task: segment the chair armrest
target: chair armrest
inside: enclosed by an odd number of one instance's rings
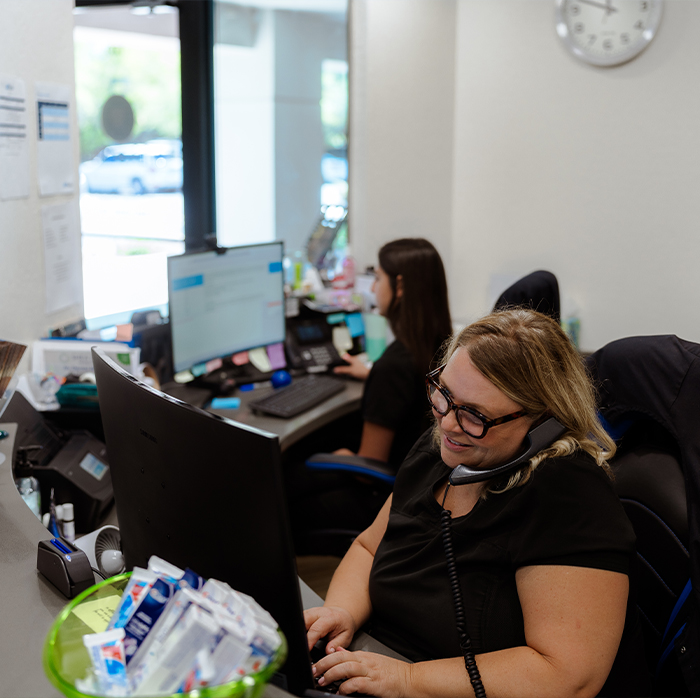
[[[393,484],[395,477],[395,472],[388,464],[382,461],[355,455],[351,456],[328,453],[321,453],[311,456],[306,462],[306,466],[312,469],[331,471],[343,471],[380,480],[389,484]]]

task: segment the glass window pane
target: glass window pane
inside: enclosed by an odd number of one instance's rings
[[[282,239],[289,254],[303,249],[321,217],[321,204],[347,205],[347,0],[326,0],[322,2],[291,0],[281,5],[263,0],[253,0],[243,5],[221,0],[215,2],[215,36],[214,59],[215,89],[217,234],[220,245],[226,246]]]
[[[167,310],[166,257],[184,252],[184,211],[182,193],[183,166],[181,137],[180,52],[177,9],[172,7],[137,8],[116,7],[76,8],[74,30],[77,108],[80,133],[81,163],[79,167],[85,313],[88,328],[129,321],[134,310],[155,307]]]

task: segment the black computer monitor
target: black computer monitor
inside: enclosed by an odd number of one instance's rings
[[[174,371],[179,372],[211,360],[254,348],[283,342],[285,337],[285,314],[282,242],[271,242],[168,257],[168,290],[170,323]]]
[[[211,414],[171,397],[140,382],[107,357],[100,348],[93,348],[93,361],[123,551],[127,568],[147,565],[149,557],[155,554],[182,568],[189,567],[207,578],[214,577],[255,598],[276,620],[287,639],[289,651],[282,672],[286,678],[288,690],[298,696],[314,686],[307,647],[302,606],[281,471],[281,456],[278,436]]]

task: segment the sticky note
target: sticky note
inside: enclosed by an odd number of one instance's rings
[[[337,326],[333,328],[332,339],[333,344],[339,353],[343,353],[350,350],[353,346],[353,342],[348,328],[344,326]]]
[[[209,373],[220,368],[224,364],[220,358],[215,359],[211,360],[206,363],[206,372]]]
[[[335,324],[342,323],[345,319],[345,312],[338,312],[340,313],[335,313],[327,315],[326,320],[328,324]]]
[[[267,346],[267,353],[271,366],[271,370],[277,370],[286,367],[286,360],[284,350],[284,346],[282,343],[278,343]]]
[[[84,602],[75,607],[72,612],[94,632],[97,633],[105,631],[111,618],[119,603],[121,596],[117,595],[111,595],[91,601]]]
[[[265,347],[261,347],[247,351],[250,363],[261,372],[268,372],[272,370],[270,362]]]
[[[231,359],[236,366],[244,366],[249,362],[248,355],[248,351],[239,351],[238,354],[234,354]]]
[[[240,398],[234,397],[216,397],[211,400],[210,407],[214,409],[239,409],[241,402]]]
[[[351,337],[355,338],[365,334],[364,324],[361,313],[353,313],[346,315],[345,322]]]
[[[207,371],[205,363],[201,363],[196,365],[191,368],[191,372],[194,377],[198,377],[205,374]]]

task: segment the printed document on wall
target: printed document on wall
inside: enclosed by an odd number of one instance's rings
[[[80,246],[80,234],[75,201],[65,204],[42,206],[42,225],[43,229],[46,300],[46,313],[49,314],[67,307],[82,303],[81,251]]]
[[[75,186],[75,171],[73,155],[73,144],[71,136],[71,89],[69,85],[49,83],[36,83],[37,115],[37,156],[39,191],[41,196],[73,193]]]
[[[0,74],[0,200],[27,197],[29,193],[29,158],[27,136],[27,110],[25,82],[20,79]]]

